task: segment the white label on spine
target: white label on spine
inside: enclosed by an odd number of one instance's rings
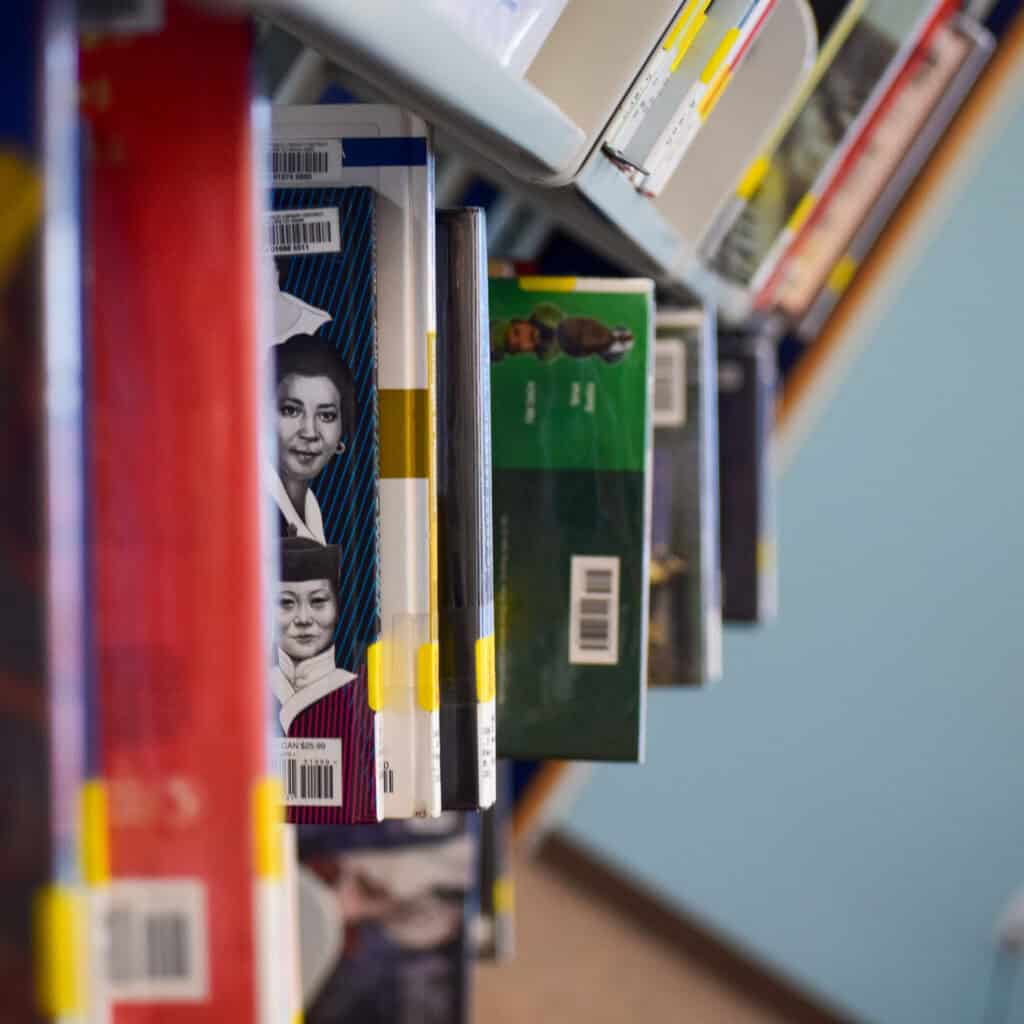
[[[287,211],[277,211],[270,214],[270,237],[272,254],[281,256],[339,252],[341,247],[338,212],[337,208],[314,208],[310,209]]]
[[[209,958],[205,885],[201,881],[189,878],[117,879],[109,885],[106,918],[109,996],[114,1002],[138,1003],[202,1002],[209,997]]]
[[[337,179],[343,165],[343,150],[341,140],[314,140],[273,141],[271,155],[271,172],[274,186],[321,184]]]
[[[686,423],[686,354],[685,343],[677,338],[656,341],[654,355],[653,423],[655,427],[679,427]]]
[[[285,791],[285,801],[288,806],[303,807],[342,807],[342,744],[340,738],[312,738],[284,738],[278,740],[278,753],[281,776]]]
[[[662,91],[672,72],[671,67],[676,55],[674,50],[659,48],[643,70],[633,88],[621,105],[609,129],[606,139],[607,143],[621,151],[628,145]]]
[[[479,793],[479,806],[486,809],[494,803],[496,796],[496,773],[495,769],[496,739],[495,699],[477,704],[478,779]]]
[[[693,85],[677,108],[676,113],[653,145],[644,163],[649,173],[643,185],[643,191],[656,196],[671,177],[697,133],[702,123],[697,107],[707,90],[706,86],[699,82]]]
[[[618,663],[620,558],[611,556],[572,556],[571,563],[569,661],[573,664],[613,665]]]

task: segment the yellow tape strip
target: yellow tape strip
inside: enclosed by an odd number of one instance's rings
[[[671,65],[670,71],[674,73],[680,65],[683,59],[707,20],[707,16],[702,12],[694,17],[687,29],[680,43],[677,54]],[[704,3],[704,8],[708,5]]]
[[[807,192],[794,210],[787,223],[785,229],[788,232],[797,233],[815,206],[817,199],[815,193]]]
[[[759,539],[757,549],[757,563],[758,571],[763,573],[772,571],[776,563],[776,545],[774,541],[767,539]]]
[[[110,881],[109,805],[106,787],[102,779],[87,780],[82,786],[80,796],[81,833],[80,854],[80,867],[82,878],[87,886],[102,885]]]
[[[728,55],[740,33],[739,29],[734,27],[728,30],[700,75],[700,82],[706,85],[710,84],[719,68]]]
[[[84,915],[79,896],[69,887],[54,884],[47,886],[38,893],[35,900],[33,925],[36,954],[36,993],[38,1005],[43,1013],[52,1018],[83,1013],[85,979],[84,972],[85,928]]]
[[[281,880],[284,875],[284,842],[282,826],[284,819],[284,797],[282,783],[277,777],[267,776],[257,781],[253,790],[253,811],[255,850],[255,865],[257,877],[264,879]]]
[[[291,1019],[291,1024],[303,1024],[304,1020],[304,1013],[301,1009],[295,1011]]]
[[[827,287],[836,294],[843,294],[856,274],[859,264],[851,255],[846,255],[839,260],[830,272],[826,281]]]
[[[513,911],[514,905],[514,887],[513,880],[508,877],[502,877],[495,880],[493,884],[492,896],[495,912],[499,914],[507,914]]]
[[[429,391],[425,389],[382,389],[378,392],[380,461],[380,478],[385,479],[428,478],[430,473],[432,440]]]
[[[32,165],[16,153],[0,152],[0,285],[4,284],[41,219],[43,210],[43,188],[41,179]]]
[[[754,160],[746,170],[737,186],[736,195],[747,202],[755,193],[764,179],[770,167],[770,159],[765,155],[761,155]]]
[[[719,101],[732,77],[731,73],[727,68],[703,97],[698,106],[698,116],[703,120],[707,118]]]
[[[496,687],[495,682],[495,655],[494,636],[492,634],[478,639],[475,646],[476,676],[476,688],[478,702],[485,703],[494,699]]]
[[[669,34],[662,45],[662,49],[666,51],[671,50],[677,39],[684,28],[693,12],[697,7],[701,0],[688,0],[677,18]]]
[[[437,642],[428,642],[420,646],[417,657],[417,700],[419,707],[428,712],[438,711],[439,706],[439,651]]]
[[[577,277],[559,276],[524,276],[519,278],[518,284],[521,291],[539,291],[572,292],[577,289]]]
[[[367,647],[367,672],[368,702],[371,709],[376,712],[381,711],[384,704],[381,644],[378,640]]]

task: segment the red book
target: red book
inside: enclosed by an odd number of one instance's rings
[[[204,15],[179,0],[168,0],[163,26],[154,32],[89,40],[83,47],[81,66],[83,108],[91,127],[88,263],[92,281],[89,326],[92,355],[88,378],[101,761],[110,805],[110,990],[115,1024],[250,1024],[258,1014],[256,879],[268,869],[254,840],[266,753],[265,652],[259,438],[260,389],[255,286],[257,201],[251,114],[251,31],[246,21]]]

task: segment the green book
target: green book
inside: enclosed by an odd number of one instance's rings
[[[644,739],[651,503],[651,361],[654,284],[648,280],[535,278],[493,279],[490,284],[495,607],[498,754],[503,757],[627,761],[642,760]]]

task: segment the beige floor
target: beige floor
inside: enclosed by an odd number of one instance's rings
[[[482,966],[476,971],[473,1020],[479,1024],[643,1024],[648,1021],[717,1024],[780,1024],[782,1020],[743,1000],[742,996],[615,913],[594,904],[550,869],[523,860],[515,866],[517,952],[509,964]]]

